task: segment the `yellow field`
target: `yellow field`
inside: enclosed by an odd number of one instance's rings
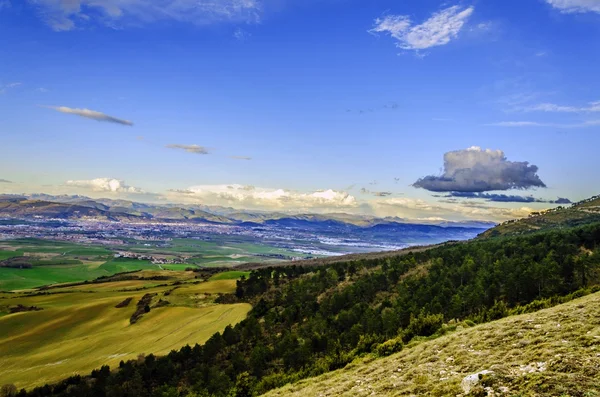
[[[141,353],[166,354],[187,344],[203,343],[213,334],[244,319],[251,308],[248,304],[220,305],[214,304],[210,296],[198,296],[198,294],[232,292],[235,287],[235,280],[220,280],[194,284],[185,284],[178,287],[170,297],[163,294],[173,286],[148,288],[140,291],[116,292],[117,289],[140,287],[146,284],[164,284],[166,281],[146,281],[140,282],[124,281],[51,290],[51,295],[26,297],[22,295],[0,295],[0,308],[17,305],[36,306],[45,309],[41,311],[19,313],[0,316],[0,384],[14,383],[19,388],[28,388],[59,380],[74,374],[89,374],[92,370],[108,363],[114,369],[121,360],[134,359]],[[169,306],[152,309],[149,313],[144,314],[136,324],[131,325],[128,320],[136,308],[136,304],[144,293],[158,293],[151,306],[160,298],[172,302]],[[114,308],[127,297],[134,298],[126,308]]]

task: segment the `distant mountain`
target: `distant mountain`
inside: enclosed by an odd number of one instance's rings
[[[7,200],[0,200],[0,216],[19,217],[37,217],[57,219],[80,219],[117,220],[139,220],[139,217],[129,214],[114,214],[105,210],[77,204],[50,202],[40,200],[22,199]]]
[[[517,220],[508,221],[486,231],[480,237],[485,238],[499,236],[507,236],[527,234],[532,232],[563,228],[579,226],[597,222],[600,222],[600,194],[588,199],[575,203],[568,207],[558,207],[554,209],[532,213],[529,217]]]
[[[33,194],[29,195],[0,195],[0,216],[17,217],[34,217],[69,219],[82,219],[142,221],[152,220],[237,225],[248,227],[271,226],[325,231],[334,229],[338,231],[364,229],[374,232],[397,232],[416,231],[409,225],[419,225],[419,234],[434,233],[451,236],[460,235],[460,230],[447,233],[443,229],[454,228],[465,229],[470,235],[477,233],[496,225],[490,222],[447,222],[422,221],[416,222],[396,217],[379,218],[371,216],[340,213],[316,214],[299,214],[280,212],[256,211],[247,211],[225,207],[196,205],[156,204],[142,203],[126,200],[101,198],[97,199],[76,195],[64,195]]]

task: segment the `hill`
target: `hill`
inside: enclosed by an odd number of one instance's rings
[[[534,212],[527,218],[508,221],[486,231],[481,236],[482,238],[502,236],[511,236],[524,234],[547,230],[574,227],[592,223],[600,221],[600,196],[595,196],[586,200],[574,204],[569,207],[564,207],[560,206],[554,209],[540,212]]]
[[[373,356],[357,360],[343,369],[301,381],[267,393],[264,397],[289,396],[389,396],[412,395],[453,396],[465,393],[462,383],[465,377],[485,371],[493,371],[482,382],[470,388],[471,395],[486,395],[483,387],[490,387],[496,393],[488,395],[549,396],[596,396],[600,391],[600,292],[567,303],[533,313],[514,316],[469,328],[453,326],[456,330],[433,340],[419,340],[409,344],[401,352],[388,357],[374,360]]]

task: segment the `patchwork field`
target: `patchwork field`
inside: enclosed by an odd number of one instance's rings
[[[56,287],[40,293],[0,293],[0,384],[14,383],[18,388],[28,388],[59,380],[74,374],[88,374],[91,370],[107,364],[114,368],[121,361],[135,358],[140,354],[166,354],[187,344],[203,343],[213,334],[244,319],[251,306],[246,304],[224,305],[213,303],[218,294],[234,292],[235,288],[235,279],[208,281],[198,280],[193,272],[145,271],[134,274],[143,280],[127,280]],[[130,318],[137,308],[136,304],[145,294],[157,294],[149,300],[149,312],[144,312],[135,324],[130,324]],[[42,310],[10,313],[17,306]],[[132,300],[124,307],[115,307],[129,298]]]
[[[277,262],[287,258],[303,256],[303,254],[270,246],[250,243],[242,238],[230,237],[228,241],[223,237],[217,236],[211,241],[192,239],[174,239],[169,241],[149,243],[134,240],[124,246],[91,246],[64,242],[36,239],[23,239],[0,241],[0,291],[25,290],[48,285],[90,280],[123,272],[138,270],[161,270],[184,271],[189,268],[210,267],[228,267],[249,262]],[[123,253],[134,258],[114,256]],[[228,276],[220,276],[238,278],[235,272]],[[20,263],[28,264],[24,268]]]

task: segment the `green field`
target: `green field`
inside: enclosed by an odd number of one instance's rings
[[[146,276],[170,274],[174,277],[169,281],[130,280],[56,288],[46,295],[30,296],[26,294],[0,294],[0,384],[14,383],[18,387],[28,388],[55,381],[77,373],[86,375],[93,369],[107,364],[114,368],[122,360],[135,359],[140,353],[166,354],[187,344],[203,343],[214,333],[220,331],[227,325],[236,323],[244,319],[251,307],[247,304],[219,305],[214,303],[214,298],[221,293],[232,293],[235,289],[235,280],[219,280],[196,283],[191,272],[146,272],[139,273]],[[153,308],[134,324],[130,324],[129,319],[136,308],[136,303],[145,293],[157,293],[151,307],[160,299],[169,301],[169,306]],[[8,308],[19,304],[43,308],[39,311],[8,314]],[[132,301],[126,308],[114,308],[117,304],[130,297]],[[182,283],[173,290],[175,281]],[[158,283],[171,285],[156,287]]]

